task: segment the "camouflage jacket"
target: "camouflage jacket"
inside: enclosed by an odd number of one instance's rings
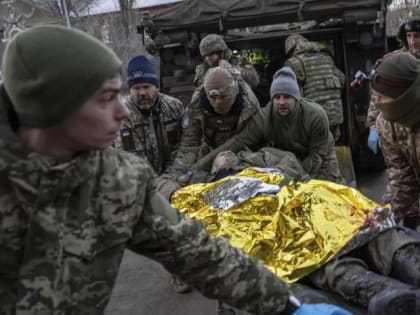
[[[249,62],[243,63],[231,67],[236,70],[241,77],[250,87],[254,87],[258,86],[260,82],[260,78],[258,73],[253,65]],[[198,88],[202,86],[205,74],[210,67],[206,63],[202,63],[197,65],[195,70],[194,85]]]
[[[296,75],[303,92],[303,96],[321,105],[327,113],[330,125],[340,125],[343,121],[343,108],[341,95],[345,82],[345,75],[336,66],[332,57],[328,54],[319,50],[318,45],[314,42],[301,42],[295,49],[292,57],[285,62],[285,66],[291,67]]]
[[[268,315],[280,313],[284,310],[289,294],[286,284],[258,262],[238,249],[230,247],[224,238],[210,238],[208,233],[198,221],[189,219],[172,208],[155,192],[153,171],[145,160],[128,153],[111,149],[100,151],[81,152],[73,159],[61,161],[27,151],[6,120],[3,103],[0,107],[0,224],[0,313],[6,315],[58,314],[79,315],[101,315],[110,297],[125,247],[158,261],[172,273],[176,274],[207,296],[218,299],[255,314]]]
[[[246,147],[253,147],[266,144],[270,145],[276,148],[294,153],[301,162],[304,169],[311,177],[316,177],[334,144],[334,141],[329,130],[327,117],[323,109],[317,104],[302,98],[297,104],[294,110],[290,115],[283,117],[276,114],[273,110],[273,105],[271,102],[252,118],[246,126],[241,132],[231,139],[194,164],[193,168],[198,169],[208,169],[215,156],[220,152],[226,150],[230,150],[236,152]]]
[[[397,218],[400,219],[404,216],[411,216],[415,215],[420,217],[419,207],[420,181],[420,126],[413,128],[409,128],[397,123],[392,123],[384,119],[382,114],[379,114],[376,123],[380,137],[381,147],[388,171],[388,180],[386,192],[384,198],[384,202],[391,204]]]
[[[170,166],[175,156],[177,147],[178,147],[181,135],[181,121],[184,110],[183,104],[177,99],[162,93],[158,93],[158,98],[153,108],[150,113],[142,113],[129,95],[126,102],[130,109],[131,114],[123,123],[119,138],[115,142],[115,147],[134,153],[141,157],[146,157],[153,167],[156,173],[161,174]]]
[[[254,93],[248,88],[246,83],[239,79],[239,93],[235,103],[232,108],[231,113],[227,115],[220,115],[214,112],[205,94],[204,87],[194,94],[191,102],[188,106],[182,122],[182,136],[180,146],[177,152],[176,158],[173,164],[172,172],[184,171],[193,165],[197,160],[228,140],[230,138],[241,130],[255,113],[261,111],[259,103]]]

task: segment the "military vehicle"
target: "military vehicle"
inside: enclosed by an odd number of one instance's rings
[[[251,60],[261,77],[259,86],[254,89],[263,107],[268,100],[270,85],[273,73],[286,61],[284,41],[291,34],[298,33],[311,40],[320,42],[329,50],[337,65],[346,75],[346,88],[343,94],[343,99],[345,120],[342,126],[341,137],[337,144],[337,150],[343,174],[351,185],[356,186],[353,164],[357,169],[364,170],[384,167],[382,156],[371,153],[366,144],[368,133],[366,125],[366,115],[369,103],[370,93],[368,83],[356,89],[357,80],[351,84],[357,71],[369,72],[376,59],[380,57],[387,51],[396,47],[396,42],[387,38],[385,34],[385,22],[388,0],[363,0],[343,1],[331,0],[259,1],[255,0],[209,1],[192,0],[181,2],[152,16],[145,14],[138,28],[138,32],[142,34],[145,47],[152,54],[159,56],[161,64],[161,89],[165,92],[181,99],[184,103],[188,103],[194,89],[193,82],[195,66],[202,62],[198,47],[200,41],[207,33],[221,33],[229,47],[237,56],[245,56]]]
[[[350,1],[330,0],[236,0],[224,1],[210,0],[206,1],[192,0],[180,2],[171,7],[152,16],[145,13],[137,29],[142,36],[144,45],[149,53],[156,56],[160,60],[161,78],[161,90],[179,98],[187,105],[195,88],[193,82],[195,67],[202,62],[198,47],[201,39],[209,33],[221,34],[234,55],[249,58],[259,72],[260,84],[254,89],[263,107],[268,100],[270,85],[274,72],[282,66],[286,60],[284,42],[289,35],[298,33],[313,41],[320,42],[329,50],[337,65],[346,74],[346,86],[343,96],[343,101],[345,120],[342,126],[341,137],[336,146],[341,169],[350,185],[356,186],[354,169],[365,171],[384,167],[382,156],[373,154],[367,147],[368,129],[366,125],[366,116],[370,98],[369,84],[360,84],[363,78],[353,78],[359,69],[368,74],[376,60],[390,50],[397,48],[398,44],[395,39],[386,37],[386,17],[389,0],[354,0]],[[298,284],[294,290],[307,301],[326,301],[347,307],[355,314],[366,314],[366,310],[354,307],[346,303],[335,295],[309,289]]]

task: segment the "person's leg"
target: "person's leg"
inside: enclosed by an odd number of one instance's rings
[[[410,231],[403,229],[391,229],[382,233],[368,243],[367,247],[366,256],[375,271],[381,274],[392,277],[401,281],[415,286],[416,287],[420,287],[420,234],[416,234],[414,231]]]
[[[333,260],[322,267],[308,277],[313,284],[318,287],[338,294],[345,299],[364,307],[368,306],[371,299],[377,294],[383,291],[396,288],[401,290],[410,289],[410,286],[397,280],[377,274],[369,270],[366,264],[360,259],[347,256],[343,256]]]

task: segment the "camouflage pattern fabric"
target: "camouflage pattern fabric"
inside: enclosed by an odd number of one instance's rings
[[[397,220],[407,217],[412,217],[418,220],[420,219],[419,201],[420,187],[420,132],[419,128],[409,128],[397,123],[392,123],[384,119],[382,114],[379,114],[376,124],[380,138],[381,147],[387,168],[388,174],[388,181],[384,201],[391,203],[393,209]]]
[[[126,152],[110,149],[102,151],[81,152],[77,157],[67,161],[60,161],[27,151],[4,119],[8,116],[1,104],[0,145],[0,167],[1,171],[0,214],[0,313],[5,315],[46,314],[92,315],[102,314],[110,296],[125,247],[155,260],[208,297],[215,298],[256,314],[268,315],[281,313],[285,307],[289,294],[286,284],[258,262],[238,249],[230,247],[224,238],[211,239],[201,223],[187,218],[173,209],[155,193],[154,173],[146,161]]]
[[[204,102],[208,102],[204,92],[204,88],[196,89],[182,119],[182,137],[173,163],[168,172],[158,177],[157,182],[158,191],[169,201],[174,192],[191,181],[191,177],[184,179],[179,178],[187,176],[183,173],[190,168],[197,160],[208,153],[213,149],[226,141],[234,134],[242,130],[245,125],[256,112],[260,111],[260,105],[255,95],[247,84],[238,76],[237,71],[231,68],[230,71],[238,81],[239,87],[239,92],[237,100],[233,106],[240,106],[240,113],[237,112],[224,116],[219,115],[212,111],[209,104],[205,107],[202,106]],[[200,172],[200,179],[207,178],[209,174],[204,175]]]
[[[235,66],[231,67],[236,70],[236,76],[242,78],[250,87],[254,87],[258,86],[260,82],[260,78],[258,73],[255,68],[252,64],[248,62],[248,63]],[[198,88],[202,86],[205,74],[210,67],[205,61],[204,63],[197,65],[195,70],[194,85]]]
[[[328,119],[325,112],[318,104],[314,103],[309,100],[303,98],[298,102],[294,111],[286,117],[282,117],[273,112],[273,105],[271,102],[259,113],[255,115],[241,132],[227,142],[211,152],[196,162],[193,166],[194,169],[209,169],[214,158],[221,151],[229,150],[237,152],[248,147],[252,148],[256,146],[269,145],[282,150],[294,153],[301,163],[305,171],[313,178],[317,178],[326,179],[334,181],[339,174],[340,182],[342,182],[337,159],[334,152],[332,153],[334,146],[334,140],[328,128]]]
[[[146,157],[153,167],[157,174],[162,174],[171,164],[175,156],[177,147],[180,141],[181,135],[181,121],[184,111],[184,107],[181,101],[177,99],[162,93],[158,93],[157,101],[150,113],[143,113],[134,102],[130,95],[127,99],[126,102],[131,111],[130,115],[123,123],[119,138],[115,142],[115,148],[122,149],[134,153],[141,157]]]
[[[237,66],[239,70],[244,81],[249,84],[252,88],[256,88],[259,85],[260,81],[260,77],[254,66],[249,62]]]
[[[200,158],[229,139],[235,134],[242,130],[246,124],[254,114],[260,111],[260,105],[255,95],[249,88],[245,82],[239,79],[239,94],[235,106],[240,106],[241,109],[239,113],[233,113],[230,115],[222,116],[217,114],[209,108],[210,104],[204,108],[203,103],[208,102],[203,88],[200,93],[195,93],[191,102],[187,108],[183,120],[183,126],[181,142],[173,166],[172,171],[183,171],[189,168]]]
[[[379,115],[380,111],[377,107],[376,104],[375,99],[371,96],[367,113],[367,119],[366,121],[367,127],[371,128],[372,127],[376,127],[376,120]]]
[[[323,107],[327,114],[330,126],[336,126],[343,123],[343,107],[341,95],[345,82],[345,76],[335,65],[334,61],[330,55],[320,51],[318,45],[314,42],[303,41],[298,43],[293,51],[292,56],[285,62],[285,66],[291,67],[294,71],[303,90],[303,96],[319,104]]]

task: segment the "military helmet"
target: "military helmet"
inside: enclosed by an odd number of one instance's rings
[[[404,48],[408,49],[408,45],[406,37],[406,33],[409,32],[420,32],[420,13],[417,13],[413,15],[404,19],[400,25],[396,36],[397,40],[404,46]]]
[[[217,52],[224,52],[228,50],[229,50],[225,42],[221,36],[216,34],[209,34],[202,39],[199,45],[200,54],[204,57],[204,56]]]
[[[293,34],[289,36],[288,36],[286,40],[285,41],[285,50],[286,56],[287,56],[292,53],[292,52],[297,45],[299,43],[308,41],[306,38],[299,34]]]

